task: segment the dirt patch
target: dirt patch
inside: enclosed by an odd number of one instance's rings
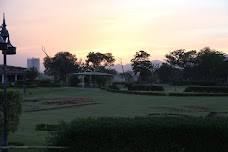
[[[190,111],[203,112],[208,112],[209,110],[207,108],[199,106],[190,105],[186,106],[183,106]]]

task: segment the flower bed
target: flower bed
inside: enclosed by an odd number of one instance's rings
[[[48,101],[44,103],[46,104],[57,104],[61,105],[66,104],[77,104],[83,102],[93,102],[91,99],[87,98],[50,98],[46,99],[41,99],[46,101],[47,99]]]

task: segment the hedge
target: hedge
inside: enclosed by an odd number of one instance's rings
[[[165,93],[167,92],[151,91],[135,91],[121,90],[117,90],[104,87],[100,88],[103,90],[104,90],[117,93],[133,94],[142,95],[152,95],[156,96],[154,95],[161,96],[228,96],[228,93],[205,93],[189,92],[169,92]]]
[[[192,152],[196,151],[205,152],[216,152],[214,151],[225,152],[228,148],[228,118],[218,118],[214,119],[210,118],[184,117],[153,117],[147,116],[149,117],[121,118],[95,118],[77,119],[69,123],[62,123],[57,131],[52,133],[48,140],[49,145],[70,147],[70,152],[91,152],[89,151],[98,152],[146,152],[150,151],[155,152],[174,152],[179,151]],[[55,152],[58,150],[49,150]]]
[[[217,82],[213,82],[203,81],[174,81],[172,82],[174,86],[175,85],[180,86],[191,85],[206,86],[216,86],[217,84]]]
[[[207,93],[193,92],[171,92],[173,93],[168,93],[169,96],[228,96],[228,93]]]
[[[159,86],[147,85],[127,85],[128,89],[128,90],[133,91],[164,91],[164,90],[163,86]]]
[[[23,95],[18,91],[7,91],[7,99],[9,107],[9,109],[8,114],[9,114],[8,118],[9,126],[8,130],[13,133],[14,132],[18,129],[19,123],[19,118],[22,112],[22,106],[21,104],[23,100]],[[0,91],[0,109],[1,112],[0,117],[0,121],[1,127],[0,134],[2,133],[3,119],[2,110],[3,110],[2,106],[3,100],[3,91]]]
[[[228,93],[228,87],[214,86],[191,86],[187,87],[184,91],[185,92],[200,92],[215,93]]]

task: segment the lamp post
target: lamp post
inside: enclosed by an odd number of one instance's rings
[[[8,146],[8,110],[7,93],[7,60],[6,56],[16,54],[16,47],[13,47],[13,46],[10,41],[9,37],[9,33],[7,29],[6,30],[5,16],[3,13],[3,23],[1,27],[0,36],[0,50],[2,50],[3,57],[4,63],[3,69],[4,81],[4,90],[2,107],[3,109],[3,124],[2,141],[2,146]],[[3,149],[2,152],[8,152],[8,149]]]

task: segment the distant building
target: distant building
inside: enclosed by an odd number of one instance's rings
[[[38,72],[40,72],[40,59],[38,58],[27,58],[27,68],[32,68],[33,67],[37,68]]]

